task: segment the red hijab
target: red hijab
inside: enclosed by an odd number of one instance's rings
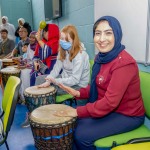
[[[44,60],[41,61],[46,62],[46,64],[50,69],[51,61],[52,59],[56,58],[57,52],[58,54],[59,40],[59,29],[57,25],[55,24],[48,24],[48,40],[47,40],[43,38],[42,41],[52,49],[52,53],[51,56],[50,56]],[[40,46],[41,45],[37,44],[34,56],[39,56],[39,50]]]
[[[55,24],[48,24],[48,41],[43,38],[42,41],[47,45],[52,48],[52,54],[53,54],[58,51],[59,43],[59,29],[57,25]]]

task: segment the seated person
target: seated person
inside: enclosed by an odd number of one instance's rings
[[[0,32],[2,40],[0,43],[0,58],[4,58],[5,57],[10,53],[11,53],[15,46],[15,42],[14,41],[9,39],[8,36],[8,31],[6,29],[2,29]]]
[[[20,27],[24,26],[28,26],[28,37],[32,31],[31,27],[28,22],[24,22],[26,21],[22,18],[19,18],[18,21],[18,26],[15,32],[15,35],[18,39],[18,36],[20,40],[19,31]]]
[[[24,43],[22,49],[23,55],[22,56],[23,60],[26,60],[27,58],[27,51],[29,43],[25,42],[27,43]]]
[[[15,28],[13,24],[9,23],[8,18],[7,16],[3,16],[2,19],[2,24],[0,26],[0,30],[5,29],[8,31],[8,37],[9,39],[14,41],[15,43]],[[1,40],[1,36],[0,38]]]
[[[9,57],[9,58],[21,56],[23,55],[22,48],[23,44],[25,43],[29,43],[29,37],[27,36],[28,34],[28,30],[29,30],[27,26],[22,26],[19,30],[19,35],[21,39],[13,50],[10,56]]]
[[[21,51],[27,51],[26,53],[26,57],[23,58],[26,58],[21,61],[23,61],[25,66],[24,65],[24,69],[21,69],[21,72],[20,77],[22,82],[19,93],[20,94],[19,99],[19,103],[24,103],[25,99],[23,94],[25,89],[29,87],[30,87],[30,71],[31,73],[33,62],[32,64],[32,59],[34,55],[35,49],[37,42],[36,38],[35,37],[36,31],[32,31],[29,36],[29,46],[28,43],[25,43],[23,47],[23,50]]]
[[[34,55],[33,60],[34,67],[31,73],[30,84],[32,86],[36,85],[35,84],[35,81],[37,76],[45,74],[49,74],[50,72],[53,68],[54,64],[55,64],[58,52],[59,42],[59,29],[57,25],[55,24],[47,24],[45,28],[42,30],[41,31],[40,28],[36,34],[37,44]],[[41,32],[42,34],[42,39],[41,36]]]
[[[111,16],[105,16],[98,19],[95,23],[93,27],[93,33],[94,41],[95,45],[99,51],[95,58],[94,63],[92,70],[91,85],[88,86],[79,90],[75,90],[69,87],[62,84],[59,84],[60,87],[79,99],[88,99],[88,103],[84,106],[80,106],[75,109],[73,107],[71,111],[66,110],[62,111],[58,111],[54,114],[62,117],[66,116],[78,117],[77,122],[77,126],[74,133],[74,137],[73,150],[96,150],[96,147],[94,145],[94,141],[105,137],[130,131],[137,128],[144,123],[145,113],[141,92],[140,87],[139,70],[136,62],[132,56],[125,50],[125,46],[121,44],[122,34],[122,30],[119,21],[115,18]]]
[[[85,50],[82,43],[80,42],[76,28],[72,25],[66,25],[61,31],[60,44],[59,53],[58,55],[56,64],[55,64],[53,69],[49,75],[45,78],[41,76],[38,77],[36,83],[37,84],[42,84],[37,87],[48,87],[52,82],[55,84],[62,83],[65,85],[78,89],[82,87],[86,87],[88,84],[89,80],[90,70],[89,57]],[[57,95],[61,95],[67,93],[59,88],[58,87],[57,94]],[[45,81],[46,78],[46,83]],[[61,71],[61,75],[60,73]],[[55,79],[55,83],[54,82]]]

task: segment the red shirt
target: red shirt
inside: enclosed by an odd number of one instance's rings
[[[140,88],[140,84],[139,73],[137,65],[135,60],[124,50],[119,54],[117,58],[110,62],[106,64],[101,64],[101,69],[96,78],[96,82],[98,93],[98,99],[93,103],[88,103],[84,106],[77,107],[78,118],[79,117],[102,117],[112,112],[116,112],[129,116],[140,116],[144,115],[145,112],[142,98]],[[80,98],[78,99],[87,99],[89,96],[90,86],[85,87],[87,88],[81,88],[80,91]]]

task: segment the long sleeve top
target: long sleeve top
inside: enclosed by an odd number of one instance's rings
[[[102,117],[112,112],[116,112],[129,116],[140,116],[144,115],[145,110],[144,109],[141,92],[140,89],[140,84],[139,73],[137,65],[135,61],[126,51],[122,51],[118,56],[118,57],[111,62],[104,64],[101,65],[101,69],[96,78],[96,84],[98,92],[98,99],[93,103],[87,103],[85,106],[77,107],[77,113],[79,117]],[[85,88],[81,88],[80,91],[80,95],[79,99],[88,99],[89,97],[90,85],[89,85]]]
[[[0,30],[5,29],[8,31],[8,38],[14,41],[15,41],[16,37],[15,36],[15,28],[13,24],[8,23],[0,25]]]
[[[83,52],[79,52],[72,61],[71,63],[69,59],[69,54],[70,53],[66,52],[66,59],[62,61],[58,59],[57,58],[56,64],[55,64],[53,69],[49,75],[46,77],[50,77],[55,78],[56,82],[59,83],[63,83],[65,85],[69,86],[78,85],[82,87],[86,87],[88,85],[90,72],[89,56],[88,55],[85,51],[81,51]],[[62,70],[61,77],[59,78],[57,78],[61,70]]]

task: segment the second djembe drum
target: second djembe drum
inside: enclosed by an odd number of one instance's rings
[[[32,113],[32,111],[40,106],[50,104],[54,104],[56,100],[56,91],[55,87],[51,86],[44,88],[39,88],[36,86],[32,86],[27,88],[26,88],[24,92],[25,101],[28,109],[30,113],[31,111]]]

